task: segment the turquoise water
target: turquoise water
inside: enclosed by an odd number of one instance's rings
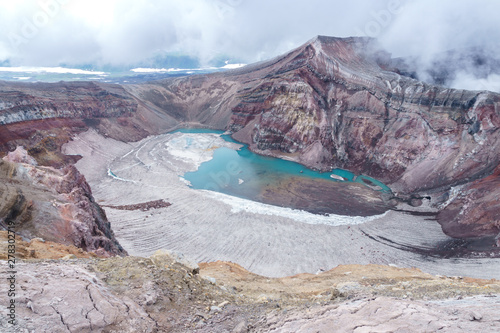
[[[354,181],[385,192],[391,192],[389,187],[377,180],[366,176],[357,176],[348,170],[338,169],[323,173],[307,168],[299,163],[256,154],[249,150],[247,144],[238,150],[234,150],[226,147],[217,148],[212,159],[201,164],[197,171],[184,173],[184,178],[190,182],[193,188],[210,190],[249,199],[255,198],[265,187],[282,181],[292,176],[325,179],[334,182],[343,182],[332,178],[331,174],[343,177],[345,181]],[[221,137],[230,142],[237,142],[228,135],[222,135],[223,132],[204,129],[181,129],[174,132],[191,133],[212,133],[221,134]]]

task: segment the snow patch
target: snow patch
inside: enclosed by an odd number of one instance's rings
[[[214,150],[220,147],[227,147],[234,148],[235,145],[240,146],[236,144],[228,142],[221,138],[219,134],[176,133],[173,138],[169,139],[165,144],[167,148],[167,151],[170,155],[178,160],[193,166],[195,171],[202,163],[212,159]]]
[[[131,182],[135,183],[135,181],[126,179],[119,177],[116,175],[108,168],[107,171],[107,175],[113,178],[114,179],[126,182]]]
[[[22,66],[18,67],[0,67],[0,72],[14,72],[37,73],[47,73],[66,74],[97,75],[106,76],[109,74],[105,72],[92,71],[77,69],[70,68],[56,67],[33,67]]]
[[[224,69],[233,69],[240,68],[246,66],[246,64],[227,64],[224,66],[219,68]]]
[[[337,215],[333,214],[327,215],[318,215],[310,213],[306,211],[284,207],[280,207],[231,196],[222,193],[205,190],[199,190],[206,194],[207,196],[229,205],[232,213],[238,213],[245,212],[255,214],[279,216],[291,219],[298,222],[310,224],[321,224],[333,226],[350,225],[362,224],[385,216],[388,212],[383,214],[366,217]]]
[[[247,65],[245,64],[226,64],[225,66],[219,67],[215,67],[193,68],[138,68],[134,68],[129,71],[136,73],[166,73],[185,72],[191,74],[197,71],[203,71],[218,70],[222,69],[223,70],[240,68]]]

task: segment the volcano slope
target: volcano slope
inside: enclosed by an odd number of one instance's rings
[[[293,51],[271,60],[227,72],[192,76],[138,85],[121,86],[91,83],[26,84],[8,83],[0,84],[1,102],[0,121],[2,125],[0,139],[3,153],[21,143],[43,163],[63,165],[72,161],[56,153],[72,133],[91,127],[97,128],[102,134],[123,141],[137,140],[151,134],[161,133],[180,124],[230,130],[234,138],[249,145],[255,152],[291,159],[313,168],[324,170],[339,167],[377,178],[389,185],[400,200],[428,197],[441,212],[438,219],[446,233],[455,237],[495,236],[499,231],[497,175],[494,171],[499,165],[499,95],[491,92],[456,90],[426,84],[399,74],[388,54],[377,48],[375,40],[367,38],[336,38],[319,36]],[[49,139],[54,136],[61,140]]]
[[[394,196],[386,198],[387,204],[405,208],[406,202],[418,207],[423,201],[435,211],[443,229],[448,235],[458,237],[495,237],[499,232],[498,146],[499,94],[456,90],[426,84],[401,75],[391,64],[390,56],[377,48],[375,41],[364,38],[346,38],[318,37],[289,53],[271,60],[228,72],[171,79],[146,84],[125,86],[90,83],[23,84],[17,83],[0,83],[0,143],[2,158],[1,223],[15,221],[24,240],[51,235],[50,241],[81,247],[102,256],[125,253],[112,235],[106,215],[100,208],[85,178],[95,187],[93,175],[104,171],[92,169],[92,158],[98,166],[125,156],[127,151],[141,147],[126,142],[137,141],[179,127],[195,126],[229,130],[235,139],[248,144],[258,153],[294,160],[313,168],[324,170],[339,167],[380,179],[392,188]],[[35,302],[26,296],[26,309],[39,314],[45,323],[59,317],[62,332],[115,325],[116,330],[123,330],[122,314],[128,311],[140,329],[153,331],[165,323],[155,323],[156,318],[168,305],[152,309],[151,318],[121,293],[130,286],[115,285],[111,291],[102,281],[109,279],[112,284],[116,271],[113,260],[126,266],[135,259],[117,259],[101,261],[103,274],[94,279],[87,266],[66,269],[60,262],[29,262],[19,267],[27,273],[22,285],[31,284],[30,272],[40,270],[40,281],[49,281],[51,276],[68,277],[66,284],[77,283],[71,277],[88,276],[78,284],[90,311],[74,322],[65,321],[74,314],[62,312],[63,307],[51,301],[67,298],[66,290],[50,290]],[[87,167],[84,177],[69,166],[81,157],[64,155],[62,146],[69,140],[92,135],[102,140],[114,140],[115,146],[88,147],[88,155],[81,160]],[[294,331],[312,318],[300,318],[297,311],[288,315],[242,319],[268,331],[287,324]],[[113,208],[105,208],[109,216],[119,217],[127,211],[116,207],[149,207],[160,198],[152,198],[146,202],[113,202]],[[356,311],[365,305],[357,303],[338,308],[315,308],[312,316]],[[194,312],[193,317],[179,323],[178,331],[186,330],[195,321],[207,321],[207,315]],[[98,293],[115,296],[101,307],[92,300]],[[53,217],[64,227],[64,234],[50,229]],[[479,313],[464,314],[473,325],[483,318]],[[162,278],[167,266],[158,269],[150,266],[153,276]],[[189,279],[178,266],[173,281]],[[298,269],[307,266],[308,258],[300,257],[295,259]],[[169,221],[174,228],[188,223],[189,214],[181,221]],[[218,304],[219,298],[202,298],[203,305]],[[175,209],[176,201],[170,206],[162,200],[160,209]],[[35,296],[45,291],[41,285],[31,290]],[[396,302],[400,313],[412,306]],[[173,282],[169,289],[183,289],[184,284]],[[156,227],[141,220],[132,221],[131,227],[141,224]],[[137,265],[150,265],[149,259],[137,259]],[[269,252],[266,244],[257,249],[260,253]],[[192,194],[189,203],[193,207],[193,198],[202,198],[200,194]],[[334,297],[323,290],[318,294],[330,299]],[[303,227],[297,223],[286,228],[299,230]],[[485,319],[488,325],[498,320],[491,316]],[[114,156],[107,148],[124,153]],[[39,301],[48,307],[36,309]],[[421,303],[418,311],[428,313]],[[438,297],[460,296],[446,293]],[[329,325],[326,315],[321,325]],[[428,330],[436,330],[443,326],[436,325]],[[498,294],[494,288],[485,293]],[[457,323],[452,315],[449,325]],[[156,288],[146,285],[145,292]],[[481,281],[477,289],[489,283]],[[204,207],[211,202],[197,202]],[[126,250],[134,243],[123,244]],[[194,300],[187,295],[184,302]],[[355,230],[356,237],[364,230]],[[344,255],[352,254],[342,248]]]
[[[499,165],[499,113],[500,97],[497,93],[448,89],[426,84],[398,74],[398,69],[391,67],[390,56],[379,49],[374,40],[362,38],[343,39],[319,36],[288,54],[269,61],[248,66],[231,72],[181,78],[137,86],[126,86],[125,89],[152,109],[160,109],[179,121],[200,123],[214,128],[230,130],[234,138],[249,145],[255,152],[295,160],[309,167],[325,170],[340,167],[372,176],[388,184],[402,201],[426,197],[431,199],[431,204],[441,210],[438,219],[447,234],[457,237],[495,236],[499,233],[499,210],[497,176],[494,171]]]

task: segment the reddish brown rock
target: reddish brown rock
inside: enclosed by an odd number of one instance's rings
[[[497,246],[500,246],[500,214],[500,165],[492,175],[472,182],[466,185],[461,189],[459,194],[439,213],[438,219],[446,233],[454,235],[457,237],[467,237],[488,236],[498,234],[497,239]]]
[[[448,185],[474,177],[492,170],[498,162],[495,150],[497,142],[496,126],[500,123],[499,115],[494,111],[500,102],[498,95],[490,93],[479,93],[431,86],[391,72],[384,71],[374,62],[361,55],[370,45],[368,40],[358,39],[340,39],[320,37],[289,54],[277,64],[272,76],[263,79],[253,86],[239,92],[239,104],[233,109],[232,128],[238,138],[250,144],[252,148],[260,152],[278,155],[285,153],[293,154],[301,163],[324,170],[334,167],[342,167],[373,176],[393,185],[398,191],[406,193]],[[481,149],[484,142],[491,142],[495,148]],[[245,135],[238,135],[238,131],[244,131]]]
[[[34,161],[21,146],[15,152],[11,152],[8,156],[0,160],[0,222],[3,229],[10,228],[25,239],[39,238],[64,244],[76,246],[86,251],[95,253],[101,256],[126,255],[125,251],[114,237],[111,227],[104,212],[95,202],[90,188],[84,177],[72,164],[60,169],[55,169],[51,167],[40,167],[35,165]]]
[[[145,107],[144,102],[139,101],[128,93],[123,86],[90,82],[27,83],[9,82],[0,82],[0,156],[5,155],[7,151],[12,151],[19,145],[24,146],[40,165],[59,167],[75,162],[78,158],[65,156],[59,151],[63,144],[69,141],[72,135],[86,130],[91,127],[96,128],[101,134],[123,141],[134,141],[139,140],[151,134],[158,134],[177,124],[176,120],[160,112],[156,109]]]
[[[209,127],[232,130],[234,138],[249,144],[250,148],[260,153],[293,159],[308,166],[323,170],[339,167],[376,177],[392,185],[395,190],[406,194],[461,183],[487,175],[495,168],[499,161],[497,150],[500,141],[496,129],[500,124],[499,114],[500,96],[494,93],[450,89],[426,84],[385,69],[378,64],[390,55],[379,52],[374,55],[375,41],[368,38],[333,38],[320,36],[289,53],[266,62],[250,65],[234,71],[160,81],[154,84],[127,86],[127,90],[140,100],[146,100],[148,106],[164,110],[167,114],[186,123],[202,123]]]
[[[62,82],[53,84],[39,83],[26,84],[13,82],[0,82],[0,94],[2,101],[0,105],[0,124],[4,125],[18,122],[56,118],[85,119],[126,116],[133,112],[137,109],[137,102],[126,93],[123,88],[117,85],[105,85],[93,82]]]

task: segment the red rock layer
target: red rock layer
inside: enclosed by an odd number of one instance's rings
[[[386,65],[389,55],[379,52],[373,40],[361,38],[340,38],[319,37],[287,54],[268,61],[226,73],[175,79],[128,89],[139,98],[144,98],[167,113],[184,121],[199,122],[218,128],[231,129],[234,138],[249,144],[251,149],[263,154],[290,158],[311,167],[323,170],[339,167],[375,177],[387,183],[400,196],[408,197],[413,194],[446,191],[453,186],[481,179],[490,175],[500,162],[500,131],[500,94],[450,89],[426,84],[401,75],[398,70]],[[444,213],[440,219],[445,231],[452,236],[493,234],[497,231],[498,219],[495,215],[462,214],[461,221]],[[494,197],[486,196],[481,207],[495,203]],[[478,192],[469,200],[471,208],[478,203]]]
[[[101,256],[125,255],[126,253],[114,237],[111,227],[104,212],[95,202],[90,188],[84,177],[72,164],[60,169],[37,166],[35,161],[21,146],[16,151],[9,153],[4,159],[0,159],[0,177],[1,181],[0,192],[0,221],[4,230],[10,226],[19,236],[29,239],[37,237],[67,245],[77,246],[85,251],[93,252]]]

